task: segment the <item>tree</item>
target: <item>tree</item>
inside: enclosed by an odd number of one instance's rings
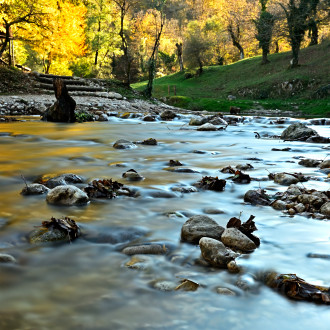
[[[189,67],[194,67],[199,66],[198,73],[203,74],[203,66],[210,60],[211,54],[210,52],[212,45],[211,41],[208,38],[200,23],[196,21],[191,21],[188,25],[185,37],[184,46],[184,55],[187,60]]]
[[[299,64],[299,53],[300,49],[305,33],[308,28],[308,19],[310,15],[312,15],[314,9],[318,5],[319,0],[289,0],[287,5],[280,4],[285,13],[287,21],[289,36],[292,52],[292,59],[290,63],[290,67],[293,68],[297,67]]]
[[[176,43],[177,52],[177,56],[180,68],[180,72],[183,72],[184,71],[183,58],[183,46],[182,42],[180,43]]]
[[[166,20],[166,16],[164,12],[164,8],[166,4],[167,0],[156,0],[155,7],[154,9],[150,11],[150,12],[154,18],[154,40],[153,45],[151,50],[151,54],[148,61],[148,83],[144,92],[145,96],[149,98],[152,96],[153,86],[153,81],[155,76],[156,66],[156,60],[162,34]]]
[[[273,15],[267,11],[267,4],[268,0],[260,0],[261,8],[260,16],[257,20],[253,20],[256,26],[257,31],[256,38],[259,42],[259,46],[262,50],[262,64],[266,64],[269,63],[267,56],[269,54],[273,28],[274,24],[274,20],[275,20]]]
[[[10,42],[11,37],[11,32],[14,27],[19,29],[24,28],[28,25],[33,25],[38,27],[44,29],[45,27],[43,19],[48,13],[47,4],[40,0],[8,0],[0,3],[0,13],[3,24],[5,31],[5,37],[0,49],[0,58],[1,58],[7,47]]]

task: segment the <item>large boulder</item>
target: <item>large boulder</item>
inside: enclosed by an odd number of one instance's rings
[[[246,251],[247,252],[256,249],[256,247],[255,243],[239,230],[236,228],[226,228],[223,233],[221,237],[221,240],[224,245],[230,247],[238,249],[242,251]]]
[[[89,201],[87,194],[78,188],[72,185],[64,185],[62,186],[58,186],[48,192],[46,199],[46,200],[49,204],[60,205],[72,206],[73,205],[83,205],[88,203]]]
[[[200,238],[199,244],[201,251],[202,257],[209,263],[213,266],[217,267],[226,268],[228,263],[236,258],[238,255],[229,249],[227,249],[223,243],[215,239],[207,237]]]
[[[308,128],[305,124],[299,123],[294,123],[296,124],[292,124],[282,132],[281,137],[281,139],[286,140],[297,140],[304,141],[311,137],[312,136],[318,136],[318,133],[314,130],[310,128]]]
[[[330,217],[330,202],[325,202],[327,203],[323,204],[320,210],[322,214],[326,215],[329,219]]]
[[[204,215],[194,215],[186,221],[182,227],[181,232],[181,239],[186,242],[193,243],[198,243],[201,238],[204,237],[214,238],[215,239],[220,240],[222,234],[225,229],[216,222],[216,221],[209,217]]]
[[[175,112],[171,110],[167,109],[169,110],[165,110],[160,114],[160,118],[163,120],[171,120],[175,118],[177,116]]]

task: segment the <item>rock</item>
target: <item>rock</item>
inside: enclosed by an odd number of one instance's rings
[[[134,148],[137,146],[132,142],[124,139],[120,139],[118,140],[114,143],[113,147],[117,149],[129,149]]]
[[[223,118],[222,118],[218,116],[214,117],[213,119],[209,120],[209,123],[215,125],[223,125],[228,126],[227,120],[226,122]]]
[[[37,244],[53,242],[69,242],[69,238],[68,234],[63,231],[56,229],[49,230],[46,228],[41,228],[33,231],[29,234],[29,240],[31,244]]]
[[[277,200],[270,205],[276,210],[282,210],[280,211],[286,210],[286,203],[284,201],[280,200]]]
[[[313,159],[302,159],[302,160],[298,162],[298,164],[306,167],[318,167],[320,165],[321,161]]]
[[[100,115],[99,116],[98,121],[103,121],[101,122],[105,121],[108,121],[109,119],[107,115],[103,113]]]
[[[197,128],[198,131],[216,131],[219,129],[216,126],[210,123],[206,123]]]
[[[188,279],[186,279],[182,280],[182,283],[175,288],[176,292],[177,290],[190,291],[196,291],[198,289],[199,285],[199,284],[195,282]]]
[[[221,237],[221,240],[225,246],[226,246],[238,249],[244,251],[248,252],[253,250],[257,248],[256,247],[255,243],[251,240],[239,230],[236,228],[226,228],[223,233]]]
[[[182,173],[200,173],[199,171],[188,168],[180,168],[182,167],[178,168],[171,167],[164,169],[171,172]]]
[[[49,204],[60,205],[64,205],[68,206],[75,205],[83,205],[88,203],[89,201],[87,194],[78,188],[72,185],[66,185],[62,186],[58,186],[49,191],[47,195],[46,200]]]
[[[131,169],[122,174],[122,177],[130,181],[140,181],[144,179],[144,177],[142,176],[133,169]]]
[[[300,194],[297,199],[298,203],[300,203],[305,204],[303,205],[309,204],[317,208],[320,208],[327,200],[326,196],[322,197],[322,195],[306,194]]]
[[[291,185],[290,185],[286,192],[288,195],[292,195],[297,196],[301,194],[301,190],[300,189],[297,185],[293,184]]]
[[[58,186],[73,184],[78,183],[82,183],[84,182],[83,178],[75,174],[71,173],[65,173],[67,174],[62,174],[56,177],[50,179],[44,184],[49,188],[54,188]]]
[[[236,296],[236,293],[233,291],[227,288],[222,287],[218,287],[217,289],[216,287],[216,293],[220,294],[221,295],[232,296]]]
[[[228,271],[232,273],[238,273],[242,270],[241,269],[236,263],[233,259],[232,261],[230,261],[227,265]]]
[[[296,214],[296,212],[294,208],[289,208],[288,213],[288,214],[292,216]]]
[[[41,184],[29,184],[23,188],[21,192],[22,195],[35,195],[47,193],[49,190],[50,189]]]
[[[171,281],[167,281],[161,280],[163,281],[158,281],[154,283],[152,283],[153,288],[157,289],[158,290],[166,292],[171,291],[172,291],[176,290],[177,286],[177,283]]]
[[[203,211],[205,214],[223,214],[226,213],[222,210],[215,208],[204,208]]]
[[[323,160],[325,161],[321,162],[320,167],[322,169],[326,168],[330,168],[330,160]]]
[[[206,237],[202,237],[199,242],[200,247],[202,256],[207,262],[213,266],[217,267],[226,268],[228,263],[236,258],[237,254],[230,250],[226,248],[224,244],[218,240],[212,238]]]
[[[16,261],[16,259],[12,256],[8,254],[0,253],[0,263],[15,263]]]
[[[323,204],[320,210],[320,212],[324,215],[326,215],[329,219],[330,217],[330,202],[327,202]]]
[[[124,248],[122,251],[123,253],[127,255],[144,254],[155,254],[157,255],[162,254],[166,254],[168,253],[168,249],[165,245],[153,244],[146,244],[144,245],[132,246]]]
[[[312,136],[307,139],[306,142],[315,143],[330,143],[330,138],[323,137],[318,135],[314,136]]]
[[[230,102],[231,101],[236,100],[236,96],[232,95],[228,95],[227,98]]]
[[[152,138],[148,138],[150,139],[147,139],[141,142],[141,144],[146,145],[156,145],[158,144],[156,139]]]
[[[189,125],[194,126],[200,126],[204,124],[208,121],[208,118],[203,116],[195,116],[190,119]]]
[[[156,120],[155,116],[151,115],[152,114],[149,114],[145,115],[142,119],[143,121],[150,122],[154,122]]]
[[[163,111],[160,115],[161,119],[164,120],[170,120],[174,119],[177,115],[171,110],[167,110]]]
[[[251,203],[253,205],[269,205],[270,203],[270,201],[266,193],[259,189],[260,190],[250,190],[245,193],[244,197],[244,201],[247,202]]]
[[[306,141],[309,137],[314,136],[318,136],[318,133],[314,130],[310,128],[308,128],[305,124],[299,123],[294,123],[296,124],[292,124],[282,132],[281,137],[281,139],[286,140],[293,140]]]
[[[220,240],[222,234],[225,229],[219,225],[216,221],[209,217],[204,215],[194,215],[185,222],[182,227],[181,232],[181,240],[185,242],[193,243],[197,244],[202,237],[207,237],[216,239]]]
[[[305,207],[304,204],[300,203],[298,203],[298,204],[294,206],[294,210],[298,213],[301,213],[305,211]]]
[[[276,173],[274,177],[274,182],[279,183],[277,184],[288,186],[292,184],[295,184],[301,181],[296,177],[292,175],[285,173]]]
[[[156,191],[151,191],[149,195],[154,198],[174,198],[179,197],[176,194],[168,191],[154,190]]]
[[[127,267],[132,269],[143,270],[147,269],[149,265],[148,264],[148,259],[135,256],[134,256],[124,265]]]
[[[182,193],[189,193],[198,192],[197,188],[196,188],[192,186],[179,186],[177,187],[172,187],[171,189],[172,191],[176,191]]]

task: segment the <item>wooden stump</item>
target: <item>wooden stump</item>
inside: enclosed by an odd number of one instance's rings
[[[42,119],[47,121],[58,122],[69,122],[71,123],[76,121],[75,114],[74,109],[75,111],[76,103],[73,98],[69,94],[64,81],[60,78],[53,79],[53,84],[55,95],[57,101],[47,110]]]

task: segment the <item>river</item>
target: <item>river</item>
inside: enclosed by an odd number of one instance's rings
[[[330,153],[327,145],[283,141],[270,138],[255,139],[255,131],[262,135],[279,135],[294,119],[287,118],[284,124],[277,126],[272,118],[247,117],[244,122],[223,131],[203,132],[190,129],[188,115],[170,122],[143,122],[136,119],[120,119],[113,117],[107,122],[64,124],[41,122],[36,117],[24,122],[0,123],[0,252],[12,255],[18,261],[14,264],[0,264],[0,329],[313,329],[328,329],[330,320],[329,306],[292,301],[258,282],[254,277],[257,272],[272,269],[279,273],[294,273],[311,283],[330,286],[329,259],[307,258],[308,253],[330,254],[329,221],[314,220],[298,215],[291,217],[266,206],[252,206],[242,201],[246,190],[262,188],[271,194],[287,189],[266,179],[269,172],[301,172],[315,178],[303,184],[307,188],[329,190],[329,182],[325,181],[326,175],[315,168],[308,168],[298,165],[297,155],[322,160]],[[193,214],[207,214],[223,226],[234,216],[238,217],[242,211],[241,218],[245,220],[254,214],[261,245],[255,252],[238,258],[237,263],[246,269],[242,279],[251,286],[247,292],[235,286],[240,277],[225,270],[200,266],[193,261],[200,255],[199,247],[179,242],[182,224]],[[140,196],[136,198],[123,196],[110,200],[93,201],[86,206],[62,207],[47,205],[44,196],[22,196],[20,192],[24,186],[22,174],[29,184],[41,174],[76,173],[89,181],[96,178],[112,178],[140,190]],[[33,246],[26,241],[27,233],[52,217],[67,216],[75,220],[86,235],[70,244]],[[253,181],[249,184],[235,184],[229,178],[224,192],[203,191],[185,194],[170,191],[177,184],[191,185],[206,175],[227,179],[230,175],[218,171],[224,167],[247,163],[255,168],[247,172],[253,177],[266,180]],[[132,258],[120,252],[131,236],[134,243],[163,242],[173,247],[170,255],[155,255],[141,256],[143,267],[133,269],[125,266]],[[201,284],[196,292],[164,291],[155,288],[155,283],[163,281],[180,284],[180,279],[189,279]],[[113,148],[113,143],[121,138],[133,141],[155,138],[158,142],[157,146],[139,145],[135,149],[119,150]],[[166,171],[169,159],[178,160],[199,173],[181,173]],[[131,167],[146,178],[139,182],[127,182],[120,176]],[[226,287],[235,292],[236,297],[216,294],[216,287]],[[322,136],[330,136],[330,126],[313,126]],[[155,191],[177,194],[172,198],[155,198]],[[290,147],[291,151],[271,151],[275,148]],[[209,214],[211,209],[221,210],[216,214]]]

